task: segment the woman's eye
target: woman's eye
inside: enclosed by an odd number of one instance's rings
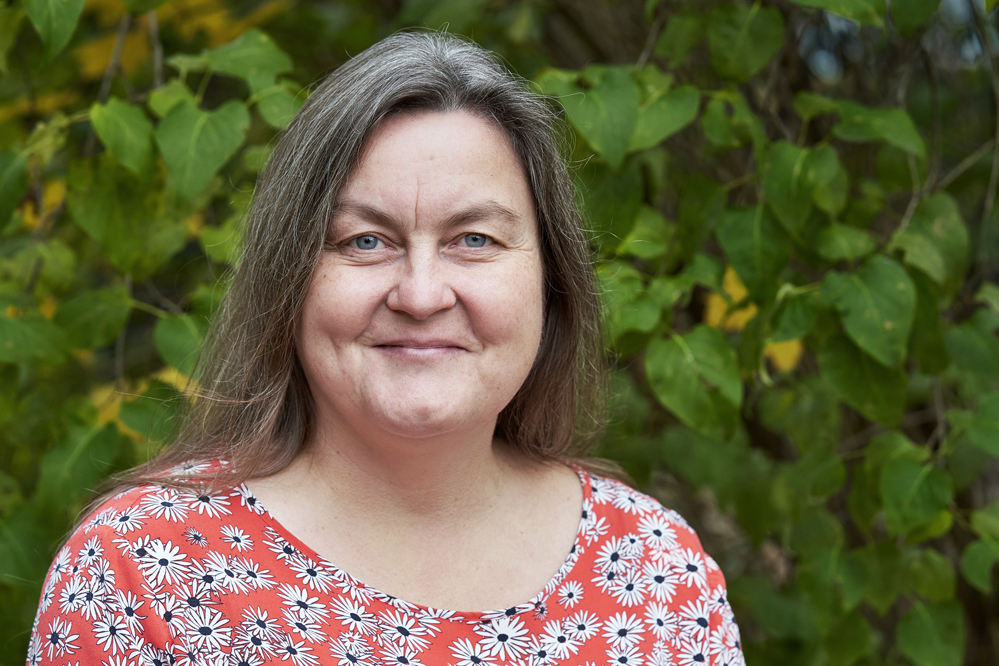
[[[351,239],[348,243],[349,246],[360,250],[377,250],[384,246],[384,244],[378,237],[371,235],[362,235]]]
[[[462,237],[461,242],[463,242],[466,247],[475,248],[480,248],[493,243],[492,239],[487,236],[482,234],[470,233]]]

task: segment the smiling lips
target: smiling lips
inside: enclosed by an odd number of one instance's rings
[[[425,340],[412,340],[404,339],[388,341],[374,346],[375,348],[390,354],[404,357],[417,358],[428,358],[442,356],[448,356],[468,350],[463,346],[452,340],[443,339]]]

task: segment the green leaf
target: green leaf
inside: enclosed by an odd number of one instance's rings
[[[999,501],[994,501],[982,509],[977,510],[972,513],[971,520],[971,526],[973,531],[982,539],[999,539]]]
[[[890,369],[872,359],[853,344],[847,336],[837,335],[827,339],[816,355],[822,375],[834,388],[842,400],[859,411],[864,417],[891,428],[900,423],[903,417],[907,384],[905,373],[900,369]]]
[[[614,261],[599,266],[597,271],[604,308],[605,331],[608,339],[612,344],[621,335],[628,331],[650,332],[659,322],[661,308],[655,300],[645,296],[644,281],[641,274],[626,262]]]
[[[841,580],[844,602],[847,608],[854,608],[863,598],[869,602],[879,615],[883,615],[892,607],[904,588],[904,570],[901,553],[893,541],[880,541],[865,547],[852,550],[843,558],[840,569]]]
[[[701,117],[702,132],[709,143],[718,148],[733,148],[740,145],[740,141],[734,134],[732,130],[732,123],[724,97],[716,95],[709,100]]]
[[[242,217],[237,214],[228,219],[220,226],[207,226],[202,229],[199,236],[200,243],[205,253],[214,261],[236,266],[239,256],[240,248]]]
[[[154,341],[156,349],[162,359],[168,364],[189,378],[194,372],[197,360],[204,343],[207,324],[203,319],[190,315],[162,317],[154,326]]]
[[[812,208],[812,187],[806,165],[810,154],[808,150],[785,141],[780,141],[772,145],[769,162],[765,169],[762,182],[767,202],[773,210],[777,218],[792,237],[799,238]]]
[[[1,150],[0,155],[0,230],[6,225],[15,209],[19,206],[26,192],[28,181],[27,160],[25,156],[9,150]]]
[[[816,248],[820,256],[829,261],[855,261],[868,255],[875,249],[876,245],[869,233],[861,229],[836,223],[832,223],[819,232],[816,242]]]
[[[961,381],[965,392],[972,395],[991,390],[999,389],[999,344],[993,324],[986,315],[986,310],[977,310],[969,320],[958,326],[952,326],[944,331],[944,340],[953,368]]]
[[[174,433],[176,419],[183,396],[170,385],[158,380],[152,380],[144,393],[134,400],[123,402],[120,409],[120,415],[123,423],[128,427],[143,435],[153,442],[166,443]]]
[[[839,112],[839,108],[836,101],[826,97],[803,91],[797,93],[794,98],[793,107],[796,112],[806,123],[816,116]]]
[[[132,301],[128,290],[124,286],[112,289],[102,289],[82,292],[59,306],[54,322],[67,332],[72,347],[79,349],[90,349],[104,346],[113,341],[124,327],[128,319]]]
[[[909,274],[916,289],[917,302],[913,328],[909,343],[909,354],[917,359],[921,372],[932,375],[938,375],[946,370],[950,362],[941,327],[936,287],[924,273],[910,270]]]
[[[13,46],[17,37],[22,22],[25,15],[24,8],[11,5],[9,6],[0,7],[0,74],[5,75],[9,74],[9,66],[7,60],[7,56],[9,51]]]
[[[626,254],[649,260],[664,256],[675,233],[675,225],[669,224],[659,211],[647,206],[643,206],[640,211],[632,229],[615,251],[619,254]]]
[[[845,208],[849,192],[849,182],[846,172],[843,168],[835,149],[827,145],[811,150],[806,166],[806,172],[812,187],[812,199],[816,206],[821,210],[834,217],[839,215]]]
[[[985,594],[991,595],[992,566],[999,560],[999,545],[994,542],[988,543],[982,540],[976,540],[967,546],[961,556],[960,565],[961,572],[965,579],[974,587]]]
[[[710,326],[698,325],[682,337],[696,363],[700,375],[709,383],[718,388],[721,395],[736,408],[741,407],[743,394],[742,384],[735,352],[722,332]]]
[[[935,14],[940,5],[939,0],[891,0],[891,12],[892,20],[897,29],[905,36],[911,36],[920,28],[927,24]]]
[[[210,68],[216,73],[243,79],[255,90],[271,86],[279,75],[291,71],[294,65],[288,55],[266,34],[255,28],[251,28],[232,41],[217,48],[201,51],[201,57]]]
[[[237,100],[231,100],[212,112],[203,111],[186,101],[176,105],[160,124],[155,133],[156,141],[165,160],[171,186],[182,199],[189,200],[201,193],[208,185],[213,177],[237,151],[243,143],[250,124],[250,118],[245,105]]]
[[[120,167],[107,157],[93,162],[72,163],[67,180],[69,189],[67,203],[74,221],[92,238],[103,246],[109,259],[122,271],[131,273],[134,281],[143,281],[184,245],[186,232],[182,221],[172,219],[163,212],[163,203],[158,193],[149,191],[137,177]]]
[[[715,258],[705,254],[696,253],[681,275],[717,292],[723,292],[723,278],[725,271],[725,266]]]
[[[973,444],[999,458],[999,391],[983,395],[979,398],[969,424],[968,435]]]
[[[764,305],[773,302],[780,283],[779,277],[787,265],[790,255],[790,244],[785,233],[764,206],[727,210],[718,225],[716,236],[730,263],[746,287],[751,297],[757,304]]]
[[[685,335],[668,338],[656,338],[650,344],[645,355],[646,374],[657,398],[682,421],[696,430],[707,432],[719,427],[717,403],[703,382],[716,386],[724,399],[734,407],[741,404],[742,390],[735,353],[721,332],[701,324]]]
[[[64,360],[69,348],[69,344],[63,331],[37,313],[30,313],[16,318],[0,312],[0,362],[21,364],[58,363]]]
[[[834,135],[842,140],[850,142],[866,142],[883,140],[892,145],[921,157],[925,157],[925,144],[910,116],[906,111],[900,108],[873,109],[847,100],[840,100],[837,104],[842,120],[833,129]]]
[[[78,508],[74,505],[89,494],[106,475],[122,443],[122,438],[114,425],[108,424],[103,427],[96,426],[88,427],[75,426],[70,429],[67,437],[48,453],[42,461],[36,501],[49,511],[60,512],[74,516]]]
[[[955,200],[947,193],[937,193],[920,202],[908,226],[893,236],[890,247],[899,247],[904,251],[906,263],[923,271],[941,286],[949,285],[954,286],[958,285],[967,265],[969,240],[967,230]]]
[[[907,457],[890,460],[881,472],[880,481],[880,490],[884,506],[886,522],[889,533],[893,535],[907,532],[929,521],[951,501],[953,493],[950,476],[943,470],[917,462]]]
[[[930,601],[945,601],[954,597],[955,591],[955,575],[954,568],[950,560],[939,552],[931,548],[925,548],[919,550],[917,555],[908,561],[906,577],[913,592]]]
[[[45,46],[45,55],[47,60],[53,59],[68,43],[74,31],[85,4],[85,0],[24,0],[24,7],[32,24],[35,28]]]
[[[900,651],[918,666],[960,666],[964,661],[965,635],[965,625],[962,607],[956,602],[949,601],[925,605],[918,603],[899,620],[896,632],[896,639]]]
[[[778,343],[802,338],[811,330],[816,320],[817,312],[811,296],[807,294],[801,294],[785,299],[781,304],[773,320],[772,331],[767,337],[767,343]]]
[[[590,66],[579,73],[550,69],[540,75],[537,82],[546,94],[558,96],[573,126],[602,157],[616,170],[620,168],[626,154],[639,115],[640,92],[627,67],[613,66]]]
[[[860,612],[856,610],[842,618],[834,625],[825,639],[823,644],[829,657],[829,666],[851,666],[861,658],[871,653],[875,646],[873,632],[868,622]]]
[[[578,187],[583,192],[584,208],[588,216],[589,228],[593,230],[594,239],[598,245],[614,248],[630,231],[643,204],[644,186],[643,175],[641,169],[636,161],[630,161],[623,169],[616,171],[600,160],[592,160],[578,171],[581,182]]]
[[[272,127],[276,129],[284,129],[301,107],[305,100],[304,94],[297,90],[297,87],[287,82],[282,82],[254,93],[257,109],[263,119]]]
[[[839,310],[844,328],[852,340],[862,349],[884,365],[894,368],[900,367],[906,356],[907,344],[915,314],[916,300],[915,288],[905,269],[892,260],[877,254],[867,260],[857,274],[828,273],[823,283],[823,296]]]
[[[116,98],[111,98],[105,106],[95,102],[90,111],[90,119],[95,132],[110,153],[119,163],[138,175],[147,174],[152,166],[153,152],[153,126],[141,109]]]
[[[685,85],[648,100],[639,107],[637,119],[628,147],[629,151],[643,150],[654,146],[686,127],[696,118],[700,103],[700,91],[692,85]]]
[[[999,315],[999,286],[985,281],[976,293],[974,299],[977,302],[983,303],[995,314]]]
[[[758,3],[749,7],[728,2],[713,7],[709,13],[707,31],[709,52],[713,68],[721,76],[739,82],[744,82],[761,70],[780,50],[784,37],[784,21],[780,10],[770,7],[761,7]]]
[[[183,102],[188,102],[196,106],[195,96],[180,78],[170,80],[164,85],[152,91],[149,97],[149,108],[158,118],[164,118],[174,107]]]
[[[667,58],[673,67],[677,67],[686,59],[690,52],[704,36],[707,26],[705,18],[701,15],[687,12],[678,12],[671,15],[665,29],[657,40],[655,47],[655,54]]]
[[[267,35],[258,29],[250,29],[231,42],[210,50],[203,51],[201,56],[210,68],[216,73],[237,77],[246,81],[256,90],[272,85],[278,75],[291,71],[293,67],[292,59]]]
[[[803,6],[822,9],[846,18],[857,21],[865,25],[884,27],[883,17],[885,13],[885,5],[883,0],[791,0],[796,4]]]

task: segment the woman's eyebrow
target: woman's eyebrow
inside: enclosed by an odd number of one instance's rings
[[[443,227],[448,228],[459,224],[493,218],[501,218],[508,222],[513,223],[519,222],[522,218],[521,214],[510,208],[494,200],[489,200],[480,203],[476,203],[450,214],[443,222]],[[334,215],[348,214],[386,226],[398,226],[399,223],[394,216],[376,207],[363,203],[347,199],[339,203],[336,207]]]

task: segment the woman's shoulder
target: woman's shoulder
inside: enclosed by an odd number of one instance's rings
[[[594,530],[604,529],[606,536],[627,541],[637,538],[642,543],[645,556],[660,560],[666,558],[687,563],[699,562],[709,571],[718,570],[717,564],[704,550],[697,534],[688,521],[676,511],[663,505],[659,500],[618,480],[584,472],[584,482],[588,484],[584,511],[590,511],[590,521],[595,523]]]

